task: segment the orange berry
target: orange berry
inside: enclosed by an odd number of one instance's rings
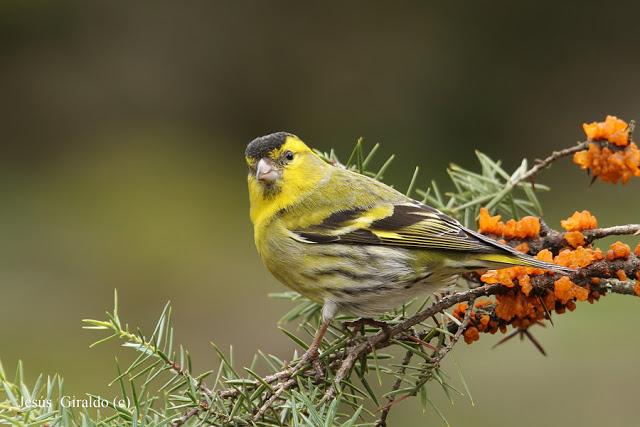
[[[607,253],[607,259],[611,261],[615,259],[622,258],[627,258],[631,254],[631,250],[629,246],[619,241],[617,241],[611,245],[609,250]]]
[[[497,270],[488,270],[487,272],[481,275],[481,281],[488,284],[494,284],[498,283],[498,279]]]
[[[588,301],[591,305],[592,304],[596,301],[598,301],[600,297],[600,293],[597,291],[593,291],[589,293]]]
[[[480,317],[480,324],[485,327],[489,324],[490,318],[490,316],[486,314],[485,314]]]
[[[485,273],[481,276],[481,281],[488,284],[494,284],[499,283],[505,286],[510,287],[514,287],[513,279],[515,279],[520,273],[524,271],[524,267],[511,267],[507,268],[498,270],[490,270]]]
[[[617,276],[619,280],[624,281],[626,281],[628,278],[625,271],[623,270],[617,270],[616,272],[616,276]]]
[[[564,234],[564,238],[572,247],[576,248],[580,246],[584,246],[585,244],[585,238],[581,231],[569,231]]]
[[[574,294],[577,300],[580,301],[586,301],[588,298],[589,294],[589,290],[585,288],[575,285],[573,289]]]
[[[583,151],[576,152],[573,157],[573,161],[583,169],[592,168],[592,161],[593,153],[589,150],[581,150]],[[589,146],[594,145],[593,143]]]
[[[516,224],[516,228],[514,236],[520,239],[537,237],[540,232],[540,219],[536,217],[532,216],[525,216],[519,220]]]
[[[482,233],[495,235],[503,237],[507,239],[512,239],[516,238],[523,239],[537,237],[540,231],[540,222],[539,218],[531,216],[524,217],[518,221],[511,219],[503,223],[500,215],[491,216],[486,208],[481,208],[479,219],[479,231]]]
[[[504,225],[503,231],[503,235],[506,239],[510,236],[515,236],[516,232],[516,228],[517,224],[515,220],[513,219],[509,219]]]
[[[468,327],[463,334],[465,342],[468,344],[474,343],[472,342],[479,340],[479,332],[477,328],[475,327]]]
[[[598,249],[579,247],[575,250],[565,249],[560,251],[559,255],[554,258],[554,262],[559,265],[572,268],[580,268],[585,267],[591,264],[595,261],[603,258],[602,252]]]
[[[640,242],[635,248],[634,253],[637,257],[640,257]]]
[[[620,181],[624,184],[632,177],[640,177],[640,151],[635,143],[631,143],[626,146],[623,151],[613,151],[607,147],[601,148],[599,144],[595,143],[591,143],[587,149],[574,154],[573,161],[583,169],[590,169],[592,174],[607,182],[616,183]]]
[[[583,128],[588,140],[592,141],[605,140],[619,146],[624,146],[628,144],[629,128],[626,122],[614,116],[608,115],[604,122],[593,122],[589,124],[583,124]]]
[[[500,220],[501,216],[499,215],[495,216],[491,216],[486,208],[480,208],[479,225],[479,230],[481,233],[488,234],[503,235],[503,225]]]
[[[479,299],[474,303],[474,307],[477,308],[481,309],[482,308],[493,305],[493,302],[489,299]]]
[[[462,303],[457,304],[452,313],[452,315],[458,319],[458,320],[462,320],[464,317],[466,313],[468,307],[468,303],[464,302]]]
[[[547,291],[543,299],[544,304],[547,308],[548,309],[552,309],[555,305],[556,298],[553,292],[551,291]]]
[[[532,285],[531,283],[530,276],[525,274],[525,275],[521,276],[518,278],[518,282],[520,286],[521,292],[527,296],[529,296],[530,293],[532,289]]]
[[[565,303],[573,297],[572,291],[573,284],[566,275],[562,277],[562,278],[554,282],[554,293],[557,298],[563,303]]]
[[[567,276],[564,276],[558,280],[554,282],[554,294],[558,299],[561,303],[565,304],[574,298],[578,299],[579,301],[583,301],[587,300],[589,294],[588,290],[577,285],[570,280]]]
[[[553,261],[553,255],[551,251],[547,249],[544,249],[539,252],[538,253],[535,258],[542,261],[550,263],[554,262]]]
[[[506,321],[511,321],[515,315],[516,308],[515,307],[516,303],[514,295],[509,294],[503,295],[497,295],[496,298],[497,303],[495,312],[497,317]]]
[[[579,231],[591,229],[596,228],[598,225],[596,217],[591,214],[588,210],[584,210],[580,212],[575,211],[573,215],[565,220],[561,220],[561,225],[565,230],[570,231]]]

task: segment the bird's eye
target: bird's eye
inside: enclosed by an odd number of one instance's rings
[[[285,157],[287,161],[292,161],[294,159],[294,155],[291,151],[287,151],[284,157]]]

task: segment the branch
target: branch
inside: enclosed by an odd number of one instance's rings
[[[589,142],[580,142],[574,146],[557,151],[553,151],[551,155],[541,160],[537,160],[535,166],[528,171],[512,183],[514,186],[518,183],[530,180],[538,173],[552,164],[555,161],[561,158],[568,156],[584,149],[588,148]]]
[[[283,393],[294,385],[296,381],[292,377],[286,381],[280,384],[278,388],[265,402],[254,416],[254,421],[260,420],[271,406]]]
[[[435,369],[457,342],[469,324],[473,303],[476,298],[504,293],[511,289],[499,284],[483,285],[478,287],[446,296],[414,315],[367,337],[356,336],[348,340],[346,345],[329,354],[323,353],[322,358],[328,366],[336,368],[334,377],[325,392],[322,401],[328,402],[335,397],[340,386],[350,375],[356,362],[374,351],[394,344],[394,340],[420,342],[420,337],[412,330],[415,326],[461,302],[468,302],[469,305],[461,324],[457,327],[447,326],[454,335],[447,344],[436,348],[430,362]],[[635,277],[640,270],[640,260],[634,254],[625,259],[597,261],[571,275],[570,279],[578,285],[584,286],[589,285],[591,290],[604,294],[608,292],[635,296],[635,281],[615,279],[615,272],[622,270],[629,277]],[[244,389],[257,389],[262,384],[278,384],[272,392],[265,394],[253,417],[254,422],[260,420],[265,414],[284,394],[288,390],[297,386],[296,376],[314,378],[314,371],[309,367],[295,373],[292,368],[287,368],[258,380],[245,382]],[[566,246],[564,234],[550,228],[544,224],[543,229],[543,236],[528,241],[531,247],[536,249]],[[640,231],[640,224],[625,225],[584,231],[585,237],[589,241],[613,235],[636,234]],[[546,274],[531,277],[531,283],[537,295],[543,295],[548,289],[553,291],[555,281],[562,276]],[[241,390],[236,387],[213,392],[203,387],[202,392],[210,398],[234,399],[240,396]],[[394,396],[387,403],[382,410],[378,425],[385,425],[390,409],[396,400]],[[186,413],[177,425],[207,409],[206,405],[200,405]],[[184,370],[174,362],[165,360],[179,375],[185,375]],[[590,280],[595,277],[602,279],[598,283]],[[426,374],[423,381],[430,379],[430,374]]]
[[[335,396],[337,387],[347,376],[359,358],[370,353],[375,349],[381,349],[392,345],[391,338],[406,337],[412,328],[433,316],[462,302],[471,302],[477,298],[500,294],[510,289],[499,284],[481,286],[476,288],[454,293],[440,299],[427,308],[408,318],[396,325],[366,338],[353,338],[350,342],[345,357],[341,359],[340,365],[333,382],[326,392],[324,398],[325,402]],[[582,269],[570,276],[571,280],[578,284],[589,284],[593,290],[597,290],[603,294],[607,292],[628,295],[635,295],[634,289],[635,281],[621,281],[605,276],[610,276],[612,271],[622,270],[632,277],[640,270],[640,260],[632,254],[627,260],[599,261],[586,268]],[[553,289],[554,283],[561,275],[554,274],[536,276],[532,278],[532,283],[537,290],[546,289]],[[272,382],[278,379],[290,378],[292,374],[291,370],[287,369],[264,378],[264,382]],[[229,398],[237,395],[237,391],[233,389],[226,389],[218,392],[218,396]],[[597,284],[591,283],[590,277],[607,277]],[[458,328],[459,333],[463,333],[463,328]],[[340,360],[337,354],[335,359]],[[256,386],[260,383],[256,381]]]
[[[611,236],[618,235],[640,235],[640,224],[628,224],[630,225],[615,226],[584,231],[583,233],[587,242],[590,243],[595,240]]]
[[[511,239],[506,242],[511,246],[514,247],[522,243],[527,243],[530,250],[530,254],[534,255],[544,249],[548,249],[553,252],[557,252],[564,248],[572,248],[565,239],[565,233],[552,229],[541,220],[541,232],[539,237],[526,239]],[[640,235],[640,224],[622,225],[581,231],[585,238],[585,246],[595,241],[606,237],[628,235]],[[491,235],[491,237],[497,240],[503,236]]]
[[[462,334],[466,328],[469,324],[471,318],[471,314],[473,310],[473,306],[475,299],[470,299],[463,320],[455,334],[448,344],[438,351],[432,361],[433,365],[438,365],[443,359],[453,348],[460,338]]]
[[[406,369],[410,362],[412,358],[414,353],[411,351],[407,351],[402,361],[401,366],[398,370],[398,377],[395,382],[390,392],[398,391],[402,383],[402,376],[406,371]],[[384,427],[387,425],[386,421],[392,407],[396,402],[396,397],[393,395],[389,397],[387,403],[382,410],[380,417],[376,423],[374,427]]]
[[[200,407],[202,406],[197,406],[192,408],[188,411],[181,417],[178,419],[173,421],[171,424],[172,427],[177,427],[181,426],[185,424],[192,418],[198,415],[203,409],[205,410],[207,409]]]
[[[283,424],[286,418],[312,417],[330,424],[338,407],[348,404],[356,409],[350,425],[357,420],[363,405],[356,399],[367,393],[377,402],[376,396],[365,378],[369,360],[375,360],[377,370],[397,377],[378,418],[377,427],[385,426],[392,406],[403,399],[420,394],[423,405],[430,402],[426,388],[429,380],[436,379],[446,387],[439,365],[463,336],[470,343],[482,332],[506,331],[506,327],[514,327],[517,333],[529,335],[528,326],[550,317],[551,309],[558,313],[575,308],[575,299],[594,301],[607,292],[634,296],[638,291],[638,281],[626,278],[640,278],[640,261],[635,254],[624,259],[600,260],[570,275],[571,287],[567,288],[566,278],[555,293],[560,275],[548,273],[519,276],[512,280],[518,285],[484,284],[477,273],[471,273],[474,288],[440,297],[425,308],[426,301],[414,315],[388,316],[380,329],[362,329],[362,335],[334,334],[334,338],[325,340],[317,366],[323,365],[325,375],[319,376],[310,362],[297,370],[294,359],[289,365],[274,356],[261,354],[273,374],[261,377],[253,371],[253,366],[244,369],[250,376],[241,375],[233,367],[232,357],[227,357],[215,347],[221,362],[211,391],[202,381],[212,370],[196,377],[192,375],[188,351],[173,351],[173,329],[169,325],[170,310],[166,307],[150,339],[131,333],[126,325],[122,327],[117,315],[117,301],[108,321],[87,321],[89,329],[109,329],[114,334],[98,342],[116,337],[125,341],[126,346],[136,348],[142,355],[116,380],[130,379],[134,396],[133,380],[146,373],[143,389],[163,372],[169,373],[169,380],[159,390],[168,392],[170,405],[166,411],[175,426],[197,422],[219,424]],[[557,160],[587,148],[589,142],[582,142],[572,147],[554,152],[528,170],[526,161],[512,174],[508,174],[495,162],[479,152],[478,156],[483,168],[482,175],[452,167],[451,174],[458,191],[446,201],[433,182],[433,195],[425,192],[425,202],[436,199],[434,206],[464,214],[466,220],[472,221],[473,210],[484,202],[517,216],[518,209],[529,212],[539,205],[528,185],[537,174]],[[533,239],[508,241],[514,246],[527,241],[532,254],[548,248],[555,253],[570,246],[563,232],[551,229],[542,220],[540,236]],[[640,223],[582,231],[586,244],[608,236],[640,234]],[[400,365],[386,365],[379,369],[376,351],[393,346],[404,347],[406,353]],[[315,305],[306,303],[288,313],[288,320],[301,318],[305,327],[310,327],[309,319],[318,315]],[[375,149],[367,156],[355,147],[356,165],[347,165],[363,174]],[[468,303],[465,312],[458,308],[452,312],[458,320],[446,321],[445,311],[463,302]],[[518,313],[514,307],[524,301],[523,306],[535,306],[534,314],[509,314],[508,310]],[[527,193],[527,199],[516,199],[512,193],[518,187]],[[357,373],[364,390],[353,386],[352,371]],[[138,418],[140,414],[122,410],[121,419]],[[496,300],[474,304],[476,298],[497,295]],[[304,342],[293,334],[287,333],[297,344],[304,346]],[[420,364],[410,365],[413,355],[423,360]],[[379,178],[387,165],[388,160],[380,171],[371,177]],[[553,306],[545,307],[546,296]],[[575,286],[589,288],[586,293]],[[441,313],[443,320],[435,318]]]

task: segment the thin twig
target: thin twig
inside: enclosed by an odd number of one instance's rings
[[[413,355],[413,351],[408,350],[405,355],[401,363],[401,366],[398,370],[398,377],[395,382],[390,392],[396,392],[400,387],[402,383],[402,376],[406,373],[406,368],[409,364],[411,360]],[[396,400],[396,395],[391,395],[388,399],[388,401],[382,410],[380,417],[376,423],[374,427],[386,427],[387,423],[386,422],[391,409],[394,404]]]
[[[465,315],[462,321],[454,335],[451,339],[448,344],[441,348],[432,359],[433,366],[437,366],[442,360],[452,349],[458,341],[463,333],[466,329],[470,321],[471,315],[473,308],[475,298],[469,300],[467,310],[465,311]]]
[[[323,401],[328,401],[335,397],[337,388],[348,375],[361,354],[365,353],[370,344],[366,339],[363,342],[354,346],[348,351],[339,368],[331,385],[327,390],[323,398]],[[381,331],[376,336],[383,334],[385,332]]]
[[[640,224],[629,224],[627,225],[615,226],[604,228],[595,229],[583,231],[587,244],[595,240],[611,236],[624,235],[640,235]]]
[[[564,248],[570,247],[568,243],[565,239],[565,233],[550,228],[541,221],[541,230],[540,237],[527,239],[511,239],[507,242],[510,246],[514,247],[522,243],[527,243],[531,254],[535,254],[544,249],[548,249],[553,252],[557,252]],[[629,224],[581,231],[585,239],[585,245],[589,244],[596,240],[612,236],[633,235],[640,235],[640,224]],[[492,236],[497,239],[502,238],[500,236]]]
[[[289,379],[294,373],[292,367],[278,372],[274,374],[263,377],[262,380],[263,381],[270,384],[275,382]],[[229,388],[217,392],[218,396],[224,399],[234,398],[240,395],[240,390],[236,388]],[[255,381],[255,387],[259,386],[260,382]]]
[[[280,384],[280,385],[276,390],[263,404],[255,415],[253,419],[256,421],[260,420],[273,404],[283,393],[294,385],[296,381],[292,378]]]
[[[580,142],[576,145],[562,150],[552,152],[552,154],[542,160],[538,160],[534,166],[522,176],[512,182],[512,185],[515,185],[519,183],[530,180],[538,173],[542,170],[548,167],[550,164],[559,159],[570,155],[582,150],[588,148],[589,142]]]
[[[193,417],[198,415],[200,411],[205,410],[207,410],[200,405],[197,406],[192,408],[187,412],[180,418],[176,420],[174,420],[171,424],[172,427],[178,427],[183,425],[187,423]]]

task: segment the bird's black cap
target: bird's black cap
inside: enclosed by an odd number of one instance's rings
[[[267,156],[272,150],[277,149],[283,145],[288,136],[295,136],[286,132],[278,132],[259,137],[250,142],[246,149],[245,154],[247,158],[260,159]]]

